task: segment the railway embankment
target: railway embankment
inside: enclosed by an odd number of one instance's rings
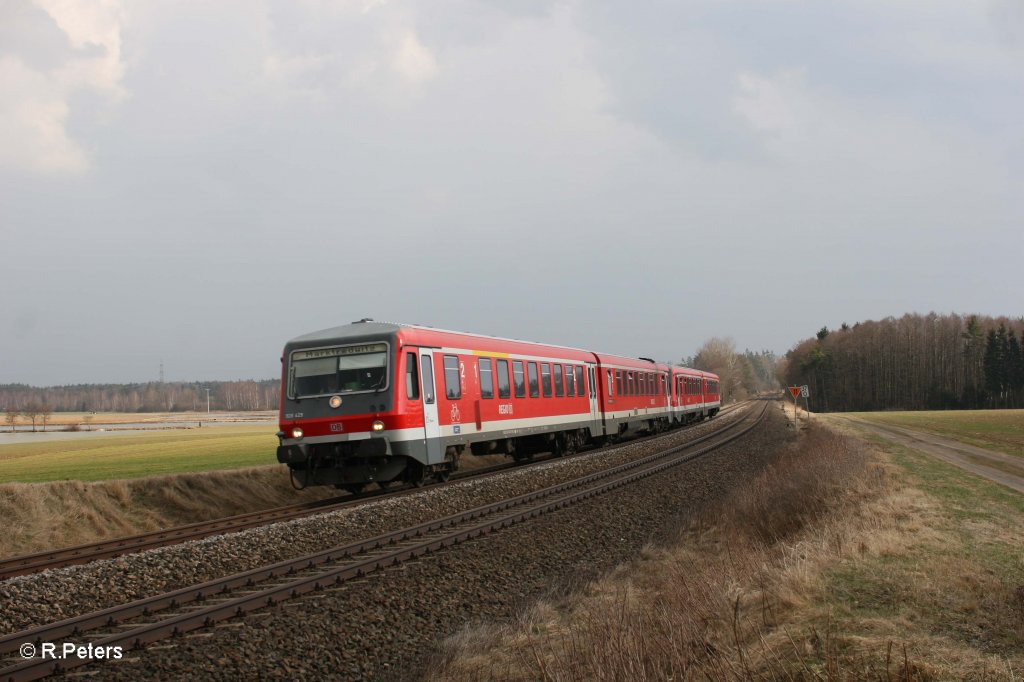
[[[0,557],[19,555],[202,521],[304,501],[310,501],[332,495],[332,489],[294,491],[282,466],[272,465],[232,470],[89,482],[77,481],[59,481],[40,483],[0,483],[0,517],[5,520],[5,532],[0,535]]]
[[[432,661],[430,680],[631,679],[747,679],[1020,680],[1024,656],[1024,496],[896,443],[860,440],[811,419],[798,440],[762,470],[694,516],[681,518],[673,542],[650,546],[636,559],[573,595],[536,601],[511,622],[485,620],[450,637]]]

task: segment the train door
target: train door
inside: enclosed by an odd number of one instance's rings
[[[589,389],[590,419],[591,424],[590,428],[592,437],[598,437],[603,435],[600,406],[598,400],[598,374],[596,367],[593,363],[586,363]]]
[[[439,418],[431,349],[420,348],[420,359],[421,395],[422,396],[424,419],[424,435],[426,447],[427,464],[436,464],[442,460],[441,436]]]

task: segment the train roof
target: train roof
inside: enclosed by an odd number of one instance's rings
[[[534,341],[493,336],[469,332],[441,329],[424,325],[389,322],[379,322],[367,318],[344,325],[315,331],[289,340],[287,346],[336,342],[341,339],[363,340],[369,337],[394,335],[405,328],[431,333],[448,334],[503,342],[527,344],[594,355],[600,363],[626,365],[637,367],[655,366],[659,370],[671,369],[676,371],[684,370],[688,373],[703,374],[698,370],[668,365],[646,359],[596,352],[584,349]]]
[[[392,335],[398,332],[404,325],[386,322],[377,322],[367,319],[358,321],[345,325],[319,330],[296,337],[288,341],[288,345],[300,343],[332,342],[341,339],[359,337],[359,338],[376,335]]]
[[[450,330],[415,324],[387,322],[377,322],[369,318],[344,325],[316,331],[291,339],[287,345],[322,342],[326,343],[348,338],[362,338],[374,335],[392,335],[404,329],[416,330],[430,333],[447,334],[512,343],[520,343],[585,353],[594,354],[591,350],[529,340],[507,338],[454,330]]]

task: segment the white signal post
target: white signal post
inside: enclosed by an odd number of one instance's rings
[[[797,426],[799,426],[799,421],[797,409],[798,398],[800,395],[802,390],[800,386],[792,386],[788,388],[794,400],[794,415],[795,421]]]
[[[800,395],[805,398],[805,409],[807,413],[809,418],[810,414],[809,407],[809,389],[808,385],[804,385],[800,387]]]

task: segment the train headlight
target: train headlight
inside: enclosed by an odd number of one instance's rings
[[[302,438],[304,434],[303,430],[299,427],[293,428],[291,433],[293,438],[298,439]]]
[[[380,420],[375,420],[372,424],[372,430],[375,432],[381,432],[384,428],[384,423]]]
[[[336,409],[341,406],[342,402],[342,398],[336,395],[329,398],[329,407]]]

